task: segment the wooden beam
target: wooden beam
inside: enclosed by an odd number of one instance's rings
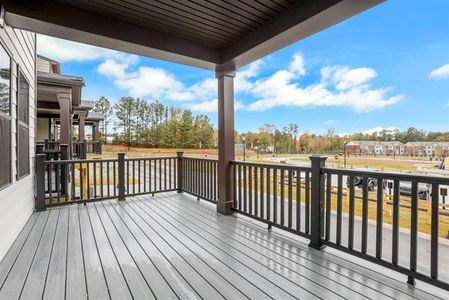
[[[298,41],[334,25],[385,1],[386,0],[321,0],[319,1],[302,1],[295,7],[278,16],[272,21],[259,28],[258,30],[244,36],[222,52],[221,62],[231,64],[238,68]]]
[[[216,63],[220,62],[219,50],[189,40],[139,26],[102,15],[93,13],[54,1],[37,0],[33,1],[18,1],[8,0],[3,3],[5,10],[5,21],[9,26],[70,40],[93,45],[127,52],[207,69],[213,70]]]
[[[233,196],[233,175],[231,161],[235,159],[234,140],[234,84],[235,70],[231,68],[219,66],[216,71],[216,76],[218,83],[218,136],[218,193],[217,212],[224,214],[232,214]]]

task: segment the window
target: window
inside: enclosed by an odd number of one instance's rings
[[[29,85],[26,79],[18,67],[18,71],[19,69],[17,81],[18,83],[17,96],[17,171],[17,179],[22,178],[30,173],[29,148]]]
[[[0,47],[0,189],[11,183],[11,120],[10,111],[11,107],[10,102],[11,99],[10,94],[11,72],[11,58],[1,44]]]

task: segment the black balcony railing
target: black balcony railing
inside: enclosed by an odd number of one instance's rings
[[[102,142],[100,141],[88,141],[84,140],[86,141],[74,142],[72,143],[73,147],[73,157],[79,159],[85,159],[87,158],[87,154],[102,154]]]
[[[275,227],[308,238],[312,247],[320,249],[326,245],[397,271],[407,276],[410,284],[418,279],[449,290],[449,277],[447,271],[441,276],[441,240],[440,220],[449,216],[441,206],[440,197],[446,197],[441,192],[449,186],[449,178],[329,168],[325,168],[325,157],[311,157],[311,167],[287,165],[267,164],[231,161],[233,179],[233,211],[266,224],[268,228]],[[36,160],[36,210],[43,210],[48,207],[116,198],[123,201],[128,196],[174,191],[185,192],[214,203],[218,201],[218,160],[184,157],[180,151],[176,157],[127,158],[121,153],[116,159],[86,160],[61,160],[45,161],[45,155],[37,155]],[[419,235],[419,226],[423,226],[423,212],[430,230],[426,236]],[[386,223],[386,217],[391,218],[391,225]]]

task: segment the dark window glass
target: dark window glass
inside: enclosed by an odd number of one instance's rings
[[[18,120],[22,123],[29,125],[29,85],[22,73],[23,72],[19,72],[18,81]]]
[[[11,68],[11,61],[10,57],[3,47],[0,45],[0,112],[4,113],[8,115],[10,114],[10,90]]]
[[[11,58],[3,47],[4,46],[0,45],[0,188],[1,188],[11,183],[11,128],[10,105]]]
[[[29,84],[20,70],[17,79],[18,83],[17,102],[17,115],[18,113],[17,122],[18,126],[17,135],[17,165],[18,169],[17,178],[20,178],[29,174],[30,173],[29,160]]]

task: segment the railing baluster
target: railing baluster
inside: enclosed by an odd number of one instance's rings
[[[250,165],[248,168],[248,194],[249,214],[252,214],[253,212],[253,197],[252,199],[253,191],[253,186],[252,181],[253,183],[253,177],[252,168]]]
[[[61,203],[61,192],[60,188],[61,184],[60,175],[60,166],[59,164],[55,164],[55,184],[56,190],[57,202],[60,203]]]
[[[140,195],[141,191],[141,164],[142,160],[140,159],[137,160],[138,168],[138,192]]]
[[[306,172],[305,177],[305,233],[308,234],[310,233],[310,173],[308,172]]]
[[[243,167],[243,175],[244,177],[243,181],[243,186],[244,204],[244,212],[247,212],[247,168],[245,164]]]
[[[88,161],[86,164],[86,185],[87,199],[91,200],[90,187],[90,164]]]
[[[336,244],[339,245],[341,244],[342,224],[342,204],[343,184],[343,178],[342,174],[338,174],[337,185],[337,214],[336,235]]]
[[[271,221],[271,210],[270,212],[271,204],[270,202],[271,198],[270,190],[271,184],[271,178],[270,180],[271,174],[271,169],[269,168],[267,168],[266,185],[267,190],[266,197],[266,205],[267,213],[266,213],[268,222],[269,221]]]
[[[162,189],[162,161],[161,159],[157,160],[159,161],[159,191],[163,190]]]
[[[80,200],[85,200],[84,197],[84,193],[87,191],[84,191],[83,174],[84,170],[83,172],[83,165],[81,162],[79,165],[79,170],[80,186]]]
[[[418,219],[418,202],[417,195],[418,183],[416,180],[412,180],[411,191],[411,210],[410,243],[410,270],[415,273],[417,269],[417,241]],[[409,274],[407,282],[412,285],[415,285],[415,281],[413,276]]]
[[[168,160],[164,159],[164,190],[167,190],[167,161]]]
[[[281,169],[280,172],[280,224],[283,225],[284,225],[285,221],[285,173],[284,169]]]
[[[289,170],[288,173],[288,227],[291,228],[292,228],[292,224],[293,202],[292,204],[293,198],[293,192],[292,188],[293,182],[293,175],[291,170]]]
[[[107,196],[110,197],[110,162],[108,162],[110,161],[106,162],[106,168],[107,184]]]
[[[349,205],[348,236],[348,247],[349,249],[353,249],[354,243],[354,214],[355,210],[354,195],[355,190],[353,189],[355,188],[354,183],[354,176],[350,175],[352,176],[349,176]]]
[[[381,259],[382,257],[382,251],[383,243],[382,245],[383,233],[383,183],[383,179],[381,178],[377,178],[378,183],[377,192],[377,212],[376,233],[376,258]]]
[[[103,184],[103,163],[104,162],[100,161],[100,197],[102,198],[104,197],[103,186],[104,182]]]
[[[254,215],[257,216],[258,216],[258,200],[259,196],[258,187],[258,167],[254,167]]]
[[[71,186],[71,200],[74,201],[76,197],[75,191],[76,193],[75,186],[75,163],[71,163],[71,182],[70,180]]]
[[[264,176],[265,168],[261,167],[263,168],[260,168],[260,216],[263,220],[265,213],[264,214],[265,209],[265,200],[264,202],[265,197],[264,184]]]
[[[392,236],[392,263],[394,264],[398,264],[399,239],[399,191],[400,181],[397,179],[395,179],[393,185],[393,218],[392,231],[393,229]]]
[[[332,197],[331,199],[332,185],[332,175],[331,173],[327,173],[326,184],[326,215],[325,222],[326,220],[325,233],[325,240],[330,240],[331,224],[331,205]]]
[[[113,163],[113,185],[114,197],[118,196],[117,195],[117,187],[116,172],[116,168],[117,166],[115,160]]]
[[[93,177],[94,193],[94,198],[97,198],[97,181],[96,183],[97,176],[96,167],[96,163],[94,160],[93,165],[93,173],[94,179]]]
[[[439,231],[439,183],[432,183],[431,208],[431,267],[431,278],[436,279],[438,278],[438,253]]]
[[[135,166],[135,161],[133,158],[132,163],[132,184],[133,194],[135,194],[136,193],[135,188],[136,184],[135,169],[136,169]]]
[[[299,231],[301,230],[301,174],[300,170],[297,170],[296,173],[297,174],[296,177],[296,230]]]
[[[368,235],[367,237],[368,231],[368,182],[369,178],[366,176],[363,177],[362,196],[362,237],[361,252],[366,254],[367,250],[367,241]]]
[[[277,190],[278,184],[277,173],[278,175],[277,169],[273,169],[274,174],[273,175],[273,179],[274,183],[273,188],[273,222],[276,223],[277,223]]]

